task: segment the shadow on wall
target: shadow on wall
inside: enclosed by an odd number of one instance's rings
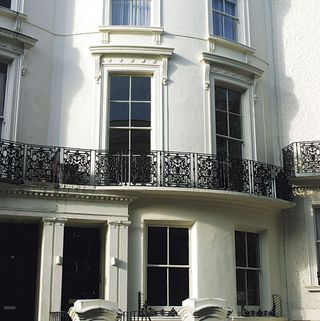
[[[276,77],[277,103],[279,110],[280,142],[280,147],[283,147],[289,143],[288,138],[290,130],[290,125],[297,113],[299,108],[299,103],[294,92],[294,81],[286,75],[287,65],[287,60],[286,62],[287,52],[286,43],[289,39],[288,34],[284,33],[284,25],[285,19],[292,5],[292,0],[269,0],[269,5],[271,6],[273,30],[274,51],[275,71]]]
[[[67,145],[67,136],[70,132],[69,127],[74,123],[78,122],[78,118],[73,118],[72,115],[80,116],[75,112],[72,113],[74,98],[82,87],[84,80],[84,76],[80,66],[80,50],[74,44],[73,28],[76,10],[76,0],[67,0],[58,2],[57,1],[56,10],[55,32],[57,35],[54,40],[53,62],[51,82],[52,82],[51,93],[51,97],[50,124],[48,130],[48,140],[50,145]],[[74,138],[78,137],[78,133],[73,132]],[[84,106],[77,106],[78,109]]]

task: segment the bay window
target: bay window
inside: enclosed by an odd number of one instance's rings
[[[233,41],[237,41],[237,25],[238,21],[237,12],[237,0],[212,0],[212,8],[213,30],[213,34],[224,38]]]
[[[147,275],[147,301],[149,306],[181,306],[183,301],[189,297],[189,229],[180,227],[170,227],[148,226],[148,242]]]
[[[112,0],[112,25],[140,26],[150,26],[151,8],[151,0]]]

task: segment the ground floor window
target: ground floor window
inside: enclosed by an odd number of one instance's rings
[[[315,241],[317,256],[317,277],[318,285],[320,285],[320,211],[316,209],[315,214],[315,222],[316,226],[315,233]]]
[[[11,0],[0,0],[0,5],[1,7],[5,7],[10,9],[11,7]]]
[[[261,269],[260,266],[260,247],[259,234],[240,231],[235,231],[235,243],[236,265],[237,298],[237,305],[256,306],[260,305],[260,281],[259,283]]]
[[[189,297],[189,229],[180,227],[148,226],[148,247],[147,270],[147,299],[148,305],[155,306],[181,306],[183,301]]]

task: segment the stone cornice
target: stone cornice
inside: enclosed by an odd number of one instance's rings
[[[132,202],[135,198],[116,195],[111,195],[89,191],[81,191],[77,190],[73,191],[69,190],[55,190],[33,189],[0,189],[0,195],[6,195],[14,197],[26,197],[52,199],[66,199],[84,201],[109,202],[128,203]]]
[[[161,47],[147,46],[138,46],[128,45],[122,46],[116,45],[118,46],[110,45],[101,45],[97,46],[93,46],[89,48],[92,54],[99,55],[127,55],[150,56],[155,56],[168,58],[173,54],[174,48]]]
[[[213,64],[216,66],[221,66],[225,68],[230,68],[235,70],[239,72],[240,73],[251,76],[252,78],[257,77],[261,77],[262,73],[263,75],[263,70],[247,63],[241,61],[226,57],[217,55],[209,52],[202,52],[199,57],[200,61],[203,61],[209,64]]]
[[[13,41],[15,42],[22,48],[30,49],[31,48],[35,45],[38,40],[32,37],[25,35],[21,33],[17,32],[1,27],[0,28],[0,39],[2,39],[8,41]]]

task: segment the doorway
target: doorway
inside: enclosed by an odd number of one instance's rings
[[[39,233],[39,224],[24,224],[0,223],[0,314],[0,320],[12,321],[21,320],[34,321],[35,303],[35,297],[37,277],[37,266],[39,247],[38,249]]]
[[[65,227],[64,240],[64,255],[62,289],[62,301],[61,306],[62,310],[67,312],[69,309],[77,299],[95,299],[99,298],[100,270],[100,228],[95,228]]]

